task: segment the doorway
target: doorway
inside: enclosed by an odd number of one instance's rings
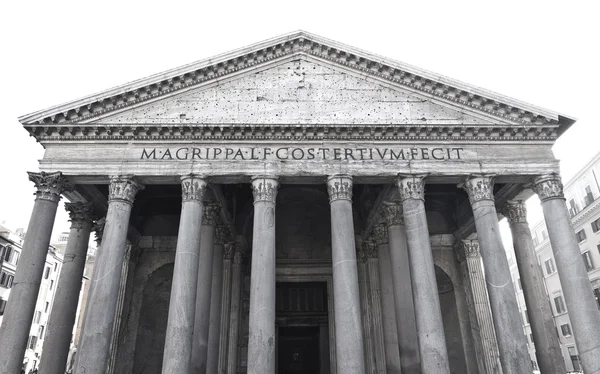
[[[320,374],[319,339],[319,326],[297,326],[293,327],[279,327],[278,358],[279,367],[278,374]]]

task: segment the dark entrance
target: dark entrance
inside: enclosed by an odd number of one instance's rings
[[[329,343],[326,282],[278,282],[276,287],[277,325],[277,374],[329,374]]]

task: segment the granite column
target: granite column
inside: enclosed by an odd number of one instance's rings
[[[376,226],[373,232],[375,241],[366,243],[365,250],[367,264],[368,286],[368,291],[371,312],[372,340],[372,347],[374,354],[375,365],[376,373],[384,373],[386,370],[385,347],[383,335],[381,300],[381,294],[379,272],[378,245],[378,240],[383,240],[381,237],[385,233],[385,227],[380,226]]]
[[[248,374],[275,374],[275,306],[276,277],[275,252],[275,230],[276,226],[275,205],[279,182],[275,176],[257,176],[252,179],[252,188],[254,199],[254,210],[250,296],[248,358]]]
[[[523,332],[522,321],[518,307],[509,266],[499,230],[498,215],[495,207],[493,191],[493,176],[487,175],[476,175],[468,178],[462,186],[467,193],[473,212],[484,268],[493,319],[498,345],[501,365],[504,374],[519,374],[531,371],[531,362],[526,343],[526,338]]]
[[[365,374],[363,339],[361,324],[359,288],[355,245],[352,202],[352,194],[353,184],[352,177],[347,175],[336,175],[328,178],[327,183],[330,202],[331,216],[333,288],[334,288],[334,310],[336,341],[337,372],[345,374]]]
[[[111,177],[109,186],[108,207],[101,246],[97,252],[97,258],[90,285],[90,290],[79,349],[77,353],[75,369],[75,374],[100,373],[105,373],[109,360],[109,353],[118,299],[119,288],[121,280],[123,263],[125,256],[127,232],[129,225],[129,220],[135,195],[143,188],[133,177],[125,176]]]
[[[411,281],[411,273],[402,204],[394,202],[387,202],[383,207],[383,216],[387,226],[389,242],[390,262],[395,308],[395,318],[397,322],[397,334],[400,352],[400,362],[403,374],[420,373],[420,358],[416,324],[415,307],[413,296],[413,289]]]
[[[195,317],[192,348],[191,365],[193,374],[206,374],[206,367],[207,363],[211,300],[213,272],[214,241],[216,226],[216,220],[221,209],[219,204],[213,203],[207,203],[204,208],[201,227],[200,228],[200,249],[196,292],[195,309]]]
[[[542,373],[548,373],[561,374],[567,372],[564,362],[549,300],[545,289],[542,271],[538,263],[530,230],[526,217],[526,207],[524,201],[508,201],[501,212],[508,219],[513,240],[513,245],[527,308],[528,318],[531,324],[533,339],[535,346],[537,362]]]
[[[47,333],[43,344],[42,355],[39,368],[39,373],[48,374],[61,373],[65,372],[72,336],[73,326],[75,321],[86,260],[87,252],[92,225],[92,203],[75,202],[65,204],[65,209],[69,212],[71,225],[68,241],[65,251],[64,260],[54,298],[53,306],[47,327]]]
[[[375,243],[368,241],[364,241],[357,246],[357,270],[359,289],[362,326],[365,361],[366,373],[370,374],[375,372],[375,368],[374,353],[372,343],[372,326],[371,321],[372,315],[371,310],[371,306],[369,302],[369,283],[368,283],[366,250],[365,247],[373,247]]]
[[[575,340],[583,368],[585,373],[600,373],[600,317],[594,295],[575,235],[565,201],[561,179],[558,174],[549,174],[536,178],[533,188],[540,198],[554,256],[573,330]]]
[[[231,285],[232,278],[231,274],[232,270],[232,260],[234,247],[234,243],[225,243],[223,250],[223,279],[221,312],[221,316],[219,350],[217,373],[222,374],[226,373],[227,364],[228,350],[229,334],[230,314],[232,283]]]
[[[398,186],[402,202],[409,256],[410,271],[412,282],[415,316],[421,364],[421,373],[449,373],[449,363],[436,279],[424,201],[424,175],[408,175],[398,178]],[[393,254],[395,245],[391,245]],[[401,320],[398,320],[398,325],[402,324]],[[397,237],[396,232],[393,237]]]
[[[206,186],[205,179],[190,175],[182,178],[182,205],[170,298],[163,360],[162,373],[189,373],[192,353],[192,342],[194,326],[198,271],[198,261],[200,249],[200,229],[203,212],[203,198]]]
[[[28,173],[30,181],[34,182],[36,189],[35,194],[36,198],[22,249],[10,295],[5,311],[2,324],[0,328],[0,373],[19,373],[23,361],[44,269],[57,208],[62,193],[73,189],[60,172],[52,173]]]
[[[236,244],[234,252],[231,276],[231,304],[229,316],[229,332],[227,354],[227,374],[237,374],[238,370],[239,328],[240,330],[241,306],[241,290],[242,252],[240,246]]]

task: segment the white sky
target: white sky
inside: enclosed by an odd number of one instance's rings
[[[0,221],[11,228],[26,227],[31,213],[34,189],[25,172],[38,170],[37,162],[43,155],[43,149],[19,124],[17,117],[140,78],[289,32],[300,29],[507,95],[524,101],[578,118],[578,122],[557,141],[553,151],[560,162],[565,181],[600,150],[600,124],[597,118],[600,57],[600,33],[599,10],[595,1],[391,1],[387,3],[347,1],[303,1],[299,2],[271,1],[197,1],[191,2],[111,1],[93,2],[56,0],[52,1],[3,1],[0,6],[1,66],[4,88],[0,93],[0,169],[3,177],[0,186]],[[55,226],[55,233],[68,230],[67,216],[61,205]],[[541,217],[531,210],[531,222]]]

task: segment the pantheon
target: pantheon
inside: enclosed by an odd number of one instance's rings
[[[74,365],[74,374],[186,373],[203,374],[355,374],[532,373],[532,359],[544,373],[564,373],[557,336],[525,215],[524,199],[539,195],[584,372],[600,373],[600,319],[564,199],[558,163],[550,148],[574,122],[573,118],[315,35],[298,31],[132,82],[90,96],[20,117],[21,125],[46,149],[37,171],[28,174],[36,188],[34,208],[0,334],[0,373],[20,373],[55,215],[62,195],[72,223],[64,264],[44,344],[39,374],[64,374],[90,234],[94,230],[100,242]],[[503,216],[509,219],[537,354],[530,358],[498,223]]]

